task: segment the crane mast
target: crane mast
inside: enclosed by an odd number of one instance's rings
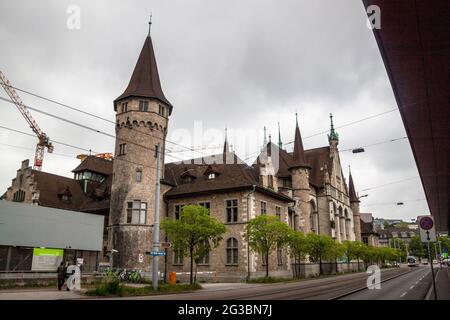
[[[22,101],[6,76],[0,70],[0,84],[23,116],[31,128],[38,138],[38,142],[36,146],[35,156],[33,169],[41,171],[42,167],[45,147],[49,151],[47,152],[52,153],[54,148],[49,138],[40,128]]]

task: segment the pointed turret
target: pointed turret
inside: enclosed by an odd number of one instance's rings
[[[171,114],[173,108],[170,102],[165,97],[161,87],[158,70],[153,47],[152,40],[149,34],[146,38],[142,49],[128,85],[124,92],[113,102],[116,107],[118,101],[131,97],[154,98],[166,104],[169,108],[169,113]]]
[[[337,132],[335,131],[333,121],[333,116],[330,112],[330,123],[331,121],[330,128],[330,133],[328,135],[328,139],[330,143],[333,141],[337,144],[339,140],[339,136]]]
[[[350,202],[360,202],[356,194],[356,193],[353,180],[350,169],[349,170],[349,194]]]
[[[293,163],[292,168],[299,167],[305,167],[310,168],[306,161],[305,153],[298,123],[297,112],[296,115],[296,124],[295,135],[293,157]]]
[[[280,128],[280,124],[278,121],[278,145],[279,149],[282,149],[282,144],[281,135]]]
[[[225,128],[225,139],[224,143],[223,152],[224,155],[230,152],[228,143],[227,138],[227,128]]]

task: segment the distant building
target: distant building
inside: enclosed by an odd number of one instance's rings
[[[379,245],[379,234],[377,230],[375,229],[373,216],[371,213],[362,213],[360,214],[361,218],[361,234],[362,242],[369,246],[378,247]]]

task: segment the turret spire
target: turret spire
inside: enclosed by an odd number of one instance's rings
[[[333,116],[331,112],[330,115],[330,120],[331,124],[330,129],[330,134],[328,134],[328,138],[330,142],[333,141],[337,141],[339,140],[339,136],[337,132],[335,131],[333,121]]]
[[[153,46],[151,37],[147,36],[128,85],[124,92],[113,102],[116,108],[119,101],[132,97],[143,98],[151,98],[156,99],[168,106],[170,115],[172,111],[172,105],[166,98],[162,90]],[[149,26],[149,33],[150,31],[151,21],[150,19]]]
[[[148,37],[150,37],[151,28],[152,22],[152,14],[151,12],[150,17],[148,24],[149,24]]]
[[[223,152],[224,155],[228,153],[229,153],[229,147],[227,137],[227,128],[225,128],[225,138]]]
[[[305,155],[305,153],[298,123],[298,117],[296,112],[296,122],[295,137],[294,144],[293,159],[293,163],[292,168],[299,167],[305,167],[310,168],[310,167],[307,163]]]
[[[265,125],[264,128],[264,135],[263,146],[265,147],[267,144],[267,130]]]
[[[352,176],[350,166],[349,167],[349,194],[350,202],[360,202],[356,194],[356,193]]]
[[[278,145],[279,149],[282,149],[282,144],[281,135],[280,128],[280,124],[278,121]]]

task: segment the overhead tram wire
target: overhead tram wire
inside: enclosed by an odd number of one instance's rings
[[[130,144],[138,146],[148,150],[155,151],[157,151],[155,149],[148,147],[144,146],[133,141],[121,138],[119,138],[113,135],[103,131],[96,129],[90,127],[71,120],[66,119],[38,109],[25,105],[23,105],[27,108],[34,111],[54,118],[71,124],[94,132],[100,134],[104,135],[111,138],[116,139],[122,142],[130,143]],[[3,100],[10,103],[13,103],[13,101],[2,97],[0,97],[0,100]],[[167,156],[177,159],[182,161],[183,159],[180,158],[169,154]],[[140,131],[138,130],[138,132],[142,132]],[[53,141],[55,140],[50,140]]]
[[[398,141],[403,140],[408,138],[405,136],[403,137],[397,138],[388,140],[375,143],[363,146],[361,147],[364,148],[370,147],[374,146],[389,143]],[[345,152],[352,151],[356,148],[349,148],[347,149],[339,150],[339,152]],[[251,158],[253,154],[256,154],[260,152],[257,152],[255,153],[250,154],[250,156],[246,158],[243,159],[246,160],[247,160]]]
[[[411,200],[403,201],[393,202],[375,203],[363,204],[366,206],[384,205],[395,205],[411,203],[411,202],[426,201],[425,197],[420,199]]]
[[[88,149],[76,146],[66,143],[58,141],[52,139],[52,142],[58,144],[73,148],[83,151],[98,153],[98,152]],[[35,138],[35,135],[15,129],[7,127],[0,125],[0,128],[14,132],[29,136]]]
[[[134,164],[139,166],[146,167],[154,169],[158,169],[156,167],[147,165],[145,164],[139,163],[132,161],[123,159],[119,157],[115,157],[114,160],[117,160]],[[97,153],[97,152],[91,150],[65,143],[52,140],[52,142],[77,149],[85,151]],[[25,135],[31,135],[27,133],[19,130],[18,130],[6,127],[0,125],[0,128]],[[21,146],[17,146],[9,145],[7,146],[15,147],[23,149],[29,149]],[[78,159],[76,158],[78,157],[74,156],[71,158]],[[69,157],[71,156],[67,155],[65,156]],[[51,154],[55,154],[53,153],[48,153]],[[58,154],[61,155],[63,154]]]
[[[365,191],[367,191],[384,187],[403,182],[408,181],[419,178],[419,176],[414,176],[416,177],[412,177],[396,181],[395,181],[388,183],[380,185],[374,187],[364,188],[366,189],[361,189],[360,192]]]
[[[113,121],[108,119],[69,105],[43,96],[20,88],[10,85],[4,84],[19,91],[33,96],[55,104],[83,114],[88,115],[107,122],[115,125],[116,123]],[[345,127],[364,121],[372,119],[379,116],[399,110],[397,107],[393,109],[389,110],[360,119],[340,126],[336,126],[336,130],[337,129]],[[211,156],[205,153],[183,145],[177,143],[166,139],[165,141],[172,144],[179,146],[187,150],[199,153],[207,156]],[[302,138],[306,139],[323,134],[328,133],[328,130],[319,132],[309,136]],[[258,151],[249,155],[243,160],[248,160],[254,155],[258,154],[260,152]],[[137,130],[141,133],[155,137],[148,133]],[[291,144],[295,141],[291,141],[284,144],[286,145]]]
[[[16,87],[11,85],[5,84],[3,85],[5,85],[15,89],[19,91],[33,96],[44,100],[55,104],[80,113],[94,117],[101,120],[105,121],[114,125],[117,123],[113,121],[108,119],[83,110],[57,101],[53,99],[47,98],[41,95],[22,89]],[[197,152],[204,155],[209,156],[209,155],[200,151],[198,151],[183,145],[177,143],[166,139],[165,141],[172,144],[179,146],[188,150],[191,151]],[[137,130],[140,132],[147,135],[154,137],[153,135]],[[33,111],[35,109],[29,108]],[[11,102],[13,101],[8,101]]]
[[[379,188],[399,183],[419,178],[419,176],[414,176],[416,177],[412,177],[391,182],[373,187],[366,188],[359,191],[361,192]],[[52,140],[54,143],[63,145],[67,146],[81,150],[86,151],[97,153],[97,152],[91,150],[61,142]],[[25,135],[29,136],[34,137],[33,135],[19,130],[6,127],[0,125],[0,128],[8,130]],[[119,159],[119,160],[131,163],[156,169],[156,167],[140,164],[132,161],[126,160],[117,157],[113,159]],[[35,149],[19,146],[11,145],[0,143],[0,145],[4,145],[17,148],[32,150]],[[368,205],[376,205],[389,204],[393,204],[393,202],[388,202],[384,203],[366,204]],[[73,158],[77,158],[69,155],[59,154],[59,155]],[[419,199],[413,201],[420,201],[426,199]],[[52,153],[55,154],[57,153]]]

